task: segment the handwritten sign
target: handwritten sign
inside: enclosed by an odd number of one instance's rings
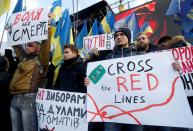
[[[88,124],[86,120],[86,97],[87,96],[82,93],[76,93],[68,92],[58,91],[43,89],[39,89],[39,90],[36,97],[36,103],[37,111],[39,126],[40,130],[44,130],[45,129],[55,131],[65,131],[63,130],[70,131],[87,131],[88,127]]]
[[[161,52],[157,53],[151,53],[143,55],[131,57],[114,59],[108,60],[89,63],[87,69],[87,75],[91,81],[91,83],[87,88],[88,93],[87,102],[87,110],[88,114],[87,117],[88,121],[99,121],[110,122],[123,123],[145,125],[157,125],[161,126],[182,127],[193,127],[192,123],[193,117],[186,97],[185,92],[182,87],[182,83],[179,77],[178,72],[173,69],[171,64],[174,60],[171,52]],[[159,58],[165,58],[163,59],[158,59]]]
[[[10,29],[8,30],[7,39],[8,43],[10,43],[13,45],[28,43],[29,42],[43,40],[48,38],[48,13],[45,9],[41,8],[39,9],[35,9],[33,10],[16,13],[12,15],[9,21]]]
[[[183,86],[186,92],[187,96],[193,96],[193,48],[192,46],[190,47],[186,47],[176,48],[172,49],[172,52],[174,59],[180,62],[182,68],[181,69],[180,77],[183,83]]]
[[[94,35],[92,36],[84,37],[83,41],[84,47],[84,49],[89,50],[94,48],[98,48],[98,50],[109,50],[113,49],[114,45],[115,45],[114,40],[113,34],[109,33],[109,34]]]

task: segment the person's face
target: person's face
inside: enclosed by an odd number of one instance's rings
[[[150,44],[149,40],[145,34],[142,34],[138,36],[137,39],[137,45],[138,49],[145,51],[149,46],[149,42]]]
[[[168,39],[167,41],[161,43],[157,46],[161,49],[169,49],[170,48],[170,44]]]
[[[128,42],[129,44],[127,36],[122,32],[117,32],[114,37],[116,38],[114,38],[115,40],[116,46],[128,47]]]
[[[36,53],[37,47],[36,43],[32,42],[28,43],[26,48],[27,54]]]
[[[64,60],[68,60],[72,58],[74,58],[78,55],[69,48],[65,48],[67,49],[64,49]]]

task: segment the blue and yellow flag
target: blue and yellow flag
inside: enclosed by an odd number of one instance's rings
[[[138,23],[135,12],[133,12],[133,13],[126,17],[125,22],[127,26],[130,30],[134,40],[135,39],[136,39],[137,36],[140,31]]]
[[[55,0],[52,5],[53,5],[53,6],[50,11],[52,15],[51,24],[51,42],[52,58],[52,62],[55,66],[59,65],[62,60],[63,60],[63,56],[62,49],[60,43],[59,35],[56,37],[55,38],[56,28],[57,28],[56,25],[57,18],[60,18],[62,14],[62,5],[61,0]]]
[[[175,23],[180,24],[182,28],[182,32],[184,35],[185,36],[191,37],[192,36],[191,32],[192,34],[193,24],[193,0],[172,0],[168,10],[166,14],[167,15],[175,15]]]
[[[85,19],[84,24],[81,31],[79,33],[77,38],[76,43],[78,49],[82,49],[83,47],[83,38],[87,36],[88,34],[86,21]]]
[[[10,4],[11,0],[1,0],[0,3],[0,16],[4,13],[9,11],[10,7]]]
[[[101,34],[105,33],[109,33],[113,31],[111,30],[114,30],[114,26],[115,20],[113,13],[110,11],[108,11],[106,16],[104,17],[99,26],[99,33],[103,33]]]
[[[90,30],[88,35],[90,36],[93,35],[97,35],[99,31],[98,30],[98,22],[96,18],[93,24],[91,29]]]
[[[50,10],[51,15],[52,13],[51,25],[57,26],[55,25],[57,20],[62,16],[62,1],[60,0],[55,0],[52,4],[52,8]]]
[[[147,21],[142,25],[141,29],[140,27],[140,32],[149,33],[153,33],[153,31],[151,27]]]

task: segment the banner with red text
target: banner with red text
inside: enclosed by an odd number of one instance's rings
[[[171,64],[174,60],[171,52],[161,52],[157,53],[151,53],[143,55],[135,56],[131,57],[114,59],[89,63],[87,69],[87,75],[90,80],[90,84],[87,88],[87,121],[99,121],[110,122],[123,123],[145,125],[170,126],[173,127],[184,127],[193,128],[193,124],[192,123],[193,119],[192,115],[183,86],[177,71],[174,71]]]
[[[36,9],[28,11],[19,12],[11,15],[10,19],[8,23],[9,27],[7,35],[7,42],[11,44],[12,45],[22,44],[30,42],[43,40],[48,38],[48,11],[43,8],[38,8],[40,9]]]
[[[98,50],[109,50],[113,49],[115,44],[113,34],[111,33],[107,33],[109,34],[104,34],[89,36],[83,38],[83,45],[85,50],[89,50],[94,48],[98,48]]]
[[[188,46],[190,47],[184,47],[176,48],[172,49],[172,53],[175,60],[179,62],[180,62],[182,69],[181,67],[180,73],[180,77],[182,81],[184,89],[185,89],[187,96],[193,96],[193,46]]]
[[[60,91],[43,89],[39,89],[39,90],[36,97],[36,101],[37,113],[40,131],[48,130],[51,131],[87,131],[88,127],[88,124],[86,120],[86,95],[82,93],[77,93]]]

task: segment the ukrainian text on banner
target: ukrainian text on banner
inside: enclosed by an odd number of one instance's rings
[[[83,38],[83,45],[85,50],[89,50],[94,48],[98,48],[98,50],[109,50],[113,49],[114,45],[115,45],[114,40],[113,34],[111,33],[107,33],[109,34],[104,34],[98,35],[88,36]]]
[[[131,124],[154,125],[164,126],[181,127],[193,127],[192,123],[193,117],[186,97],[185,92],[182,87],[182,83],[179,77],[178,72],[173,69],[171,64],[174,60],[171,52],[161,52],[157,53],[152,53],[138,56],[123,58],[114,59],[103,61],[89,63],[87,69],[87,75],[91,81],[91,83],[87,88],[88,95],[87,98],[87,121],[103,121],[108,122],[127,123]]]
[[[186,92],[187,96],[193,96],[193,48],[192,46],[190,47],[186,47],[176,48],[172,49],[172,52],[174,59],[180,62],[182,69],[181,67],[180,73],[180,77],[183,83],[183,86]]]
[[[48,38],[48,13],[46,9],[40,8],[41,9],[36,9],[28,11],[20,12],[13,14],[12,14],[10,19],[9,22],[10,27],[8,31],[7,38],[7,42],[13,45],[28,43],[29,42],[43,40]]]
[[[39,128],[42,130],[65,131],[63,130],[70,131],[87,131],[88,127],[88,124],[86,120],[86,95],[82,93],[76,93],[59,91],[43,89],[39,89],[36,98],[37,115],[38,115]]]

